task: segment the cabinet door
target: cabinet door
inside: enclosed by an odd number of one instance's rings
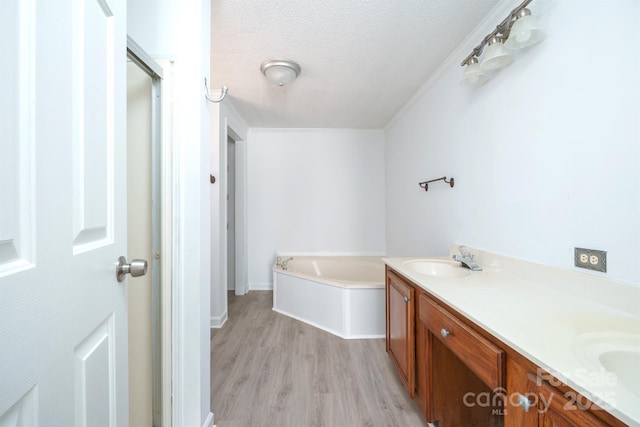
[[[414,349],[415,345],[414,334],[414,288],[392,272],[387,270],[386,289],[387,295],[387,350],[399,373],[401,379],[410,394],[412,399],[415,394],[415,356]]]
[[[506,390],[504,427],[538,427],[539,423],[539,415],[536,404],[537,398],[537,386],[534,381],[530,380],[527,369],[519,364],[511,358],[507,358]]]
[[[581,408],[579,404],[580,398],[578,394],[574,392],[570,392],[564,394],[546,384],[543,384],[538,387],[538,410],[540,414],[539,423],[539,427],[602,427],[608,425],[602,422],[585,409]]]

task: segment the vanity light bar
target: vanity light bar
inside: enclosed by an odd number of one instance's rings
[[[519,15],[533,0],[524,0],[519,6],[512,10],[508,16],[497,26],[495,30],[490,33],[483,39],[479,45],[475,47],[471,53],[462,61],[460,65],[463,66],[469,65],[473,57],[479,58],[485,46],[487,46],[494,37],[504,40],[507,40],[512,27]]]
[[[519,6],[512,10],[508,16],[498,25],[494,31],[485,36],[481,43],[473,49],[471,53],[462,61],[461,66],[466,67],[460,82],[461,86],[476,87],[483,85],[489,78],[488,72],[502,68],[513,62],[513,57],[509,50],[521,49],[538,43],[543,37],[543,32],[532,15],[530,10],[526,8],[533,0],[524,0]],[[481,62],[478,61],[484,49],[485,51]]]

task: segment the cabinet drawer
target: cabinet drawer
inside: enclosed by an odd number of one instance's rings
[[[421,293],[418,300],[419,310],[419,319],[426,325],[430,332],[444,344],[488,386],[492,389],[504,386],[504,352],[496,346],[477,333],[434,301]]]

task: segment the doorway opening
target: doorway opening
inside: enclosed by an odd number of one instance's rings
[[[247,237],[247,142],[229,124],[226,128],[226,152],[224,156],[226,160],[227,176],[226,184],[227,194],[225,198],[226,206],[221,208],[226,210],[227,218],[227,227],[224,237],[226,241],[227,264],[226,268],[227,274],[227,290],[233,290],[236,296],[244,295],[249,292],[248,280]]]
[[[219,128],[214,131],[219,136],[211,153],[211,170],[218,173],[220,179],[215,182],[220,184],[211,188],[211,209],[213,221],[211,229],[212,254],[219,253],[219,264],[212,260],[211,267],[212,287],[211,311],[211,328],[221,328],[228,319],[228,291],[232,292],[236,295],[244,295],[249,292],[248,279],[248,271],[247,170],[247,144],[246,129],[233,112],[221,105],[213,122],[218,121]]]

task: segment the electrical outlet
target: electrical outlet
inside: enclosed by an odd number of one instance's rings
[[[597,250],[581,248],[575,247],[574,250],[574,263],[576,267],[578,267],[602,272],[606,272],[606,251]]]

